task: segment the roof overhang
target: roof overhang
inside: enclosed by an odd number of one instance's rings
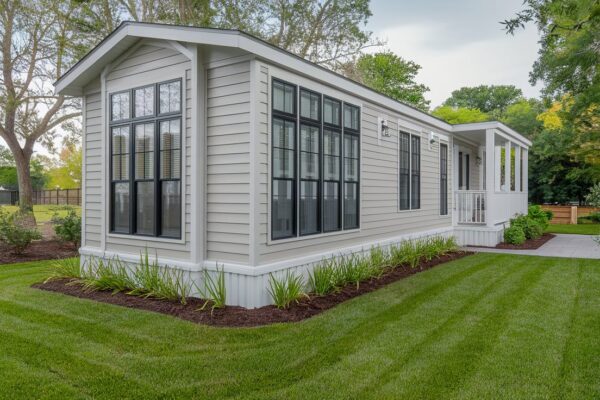
[[[500,122],[493,122],[453,125],[420,110],[379,93],[363,85],[241,31],[136,22],[124,22],[55,82],[55,93],[73,96],[82,96],[84,87],[101,74],[104,68],[115,60],[137,42],[142,39],[166,40],[196,45],[206,45],[238,48],[283,68],[325,84],[334,86],[346,92],[425,123],[433,127],[449,133],[488,129],[496,129],[511,137],[522,145],[529,147],[531,142],[515,131]]]
[[[498,121],[490,121],[488,122],[472,123],[452,125],[452,131],[455,133],[466,133],[480,131],[485,131],[490,129],[495,130],[498,134],[515,143],[527,148],[532,145],[532,142],[519,133],[506,125]]]

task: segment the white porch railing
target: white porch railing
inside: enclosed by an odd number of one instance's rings
[[[456,195],[456,202],[457,222],[460,224],[486,224],[486,212],[487,208],[486,199],[486,191],[464,190],[455,191]]]

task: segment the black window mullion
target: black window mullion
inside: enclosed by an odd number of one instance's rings
[[[154,191],[154,197],[155,211],[154,220],[155,218],[154,227],[154,235],[159,236],[162,228],[161,225],[161,217],[162,207],[161,203],[162,193],[162,185],[160,179],[160,166],[161,156],[159,128],[160,120],[157,120],[154,125],[154,172],[153,181],[155,190]]]
[[[136,230],[137,218],[137,191],[135,183],[135,124],[131,123],[129,126],[130,131],[129,138],[130,144],[128,157],[129,165],[129,185],[130,197],[129,201],[130,215],[129,234],[133,234]]]

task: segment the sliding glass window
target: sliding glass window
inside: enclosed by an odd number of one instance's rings
[[[110,95],[111,175],[111,219],[110,228],[111,232],[135,235],[175,238],[181,237],[181,133],[181,80],[174,80],[116,93]],[[164,172],[168,163],[168,177]]]

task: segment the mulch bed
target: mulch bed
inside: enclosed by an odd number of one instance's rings
[[[253,309],[234,306],[228,306],[223,309],[216,309],[212,313],[209,308],[199,311],[205,301],[195,298],[189,298],[186,305],[169,301],[132,296],[121,293],[115,293],[103,291],[86,291],[78,284],[65,279],[35,284],[31,287],[49,291],[58,292],[80,298],[84,298],[131,308],[141,309],[165,314],[198,323],[216,326],[243,327],[261,326],[275,323],[300,321],[321,313],[343,302],[366,293],[371,292],[398,280],[447,262],[465,257],[474,253],[461,251],[449,254],[421,264],[418,268],[411,268],[407,266],[402,266],[389,271],[380,278],[360,283],[358,290],[355,285],[347,285],[341,291],[324,296],[311,296],[283,310],[271,305]]]
[[[537,249],[556,236],[549,233],[544,233],[540,238],[536,239],[530,239],[526,240],[523,244],[519,245],[510,244],[506,243],[502,243],[498,244],[495,248],[500,249],[505,249],[528,250],[532,250]]]
[[[78,256],[77,248],[70,243],[67,243],[56,240],[42,240],[32,242],[26,249],[23,254],[14,254],[9,247],[3,244],[0,244],[0,264],[4,264],[24,262],[66,258]]]

